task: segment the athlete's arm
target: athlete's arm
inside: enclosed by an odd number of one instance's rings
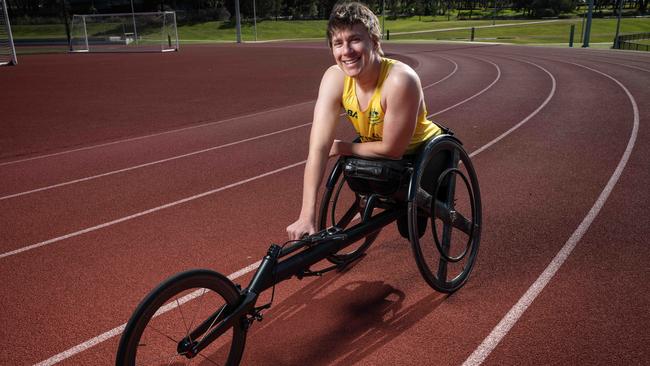
[[[310,135],[308,159],[304,170],[302,206],[298,220],[287,227],[289,238],[293,240],[300,239],[303,235],[316,233],[316,212],[317,192],[323,177],[330,150],[334,139],[336,125],[338,121],[341,108],[341,97],[343,90],[343,82],[344,76],[338,66],[332,66],[325,73],[321,81],[317,100],[314,111],[314,117]]]
[[[366,142],[361,144],[345,142],[336,140],[332,148],[331,155],[353,155],[362,157],[400,159],[408,147],[414,132],[419,112],[422,107],[423,94],[419,78],[415,72],[407,66],[402,64],[396,64],[391,71],[382,89],[385,99],[385,109],[382,141]]]

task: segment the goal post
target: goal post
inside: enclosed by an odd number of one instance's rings
[[[155,12],[73,15],[71,29],[70,52],[166,52],[179,50],[179,44],[175,12],[171,11]]]
[[[0,0],[0,65],[4,65],[8,64],[15,65],[17,64],[17,60],[10,23],[8,15],[6,0]]]

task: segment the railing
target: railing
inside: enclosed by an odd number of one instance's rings
[[[632,41],[639,40],[650,39],[650,32],[645,32],[643,33],[639,33],[623,35],[618,36],[614,43],[613,48],[631,50],[650,51],[650,44],[643,44]]]

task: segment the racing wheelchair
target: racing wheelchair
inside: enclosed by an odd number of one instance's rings
[[[401,235],[409,239],[419,272],[434,290],[450,294],[465,284],[477,258],[481,231],[481,201],[477,177],[469,156],[458,139],[447,131],[426,142],[416,155],[397,161],[382,161],[353,158],[339,158],[327,180],[319,214],[320,231],[303,239],[270,246],[247,287],[243,289],[221,274],[210,270],[198,269],[179,273],[163,282],[144,298],[129,320],[120,340],[116,357],[116,365],[183,364],[197,361],[201,364],[238,365],[243,355],[247,332],[254,321],[263,320],[263,312],[271,307],[276,284],[292,277],[320,276],[331,270],[342,270],[362,257],[384,227],[396,221]],[[269,304],[257,305],[260,293],[273,288]],[[318,264],[322,269],[312,268]]]

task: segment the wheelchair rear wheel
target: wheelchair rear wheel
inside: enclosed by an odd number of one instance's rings
[[[418,195],[414,194],[409,203],[408,215],[409,237],[418,268],[426,282],[437,291],[448,293],[454,292],[465,284],[475,264],[479,248],[481,229],[481,200],[477,177],[470,158],[458,140],[452,137],[442,136],[429,142],[419,157],[411,186],[418,190]],[[429,224],[425,232],[423,224]]]

